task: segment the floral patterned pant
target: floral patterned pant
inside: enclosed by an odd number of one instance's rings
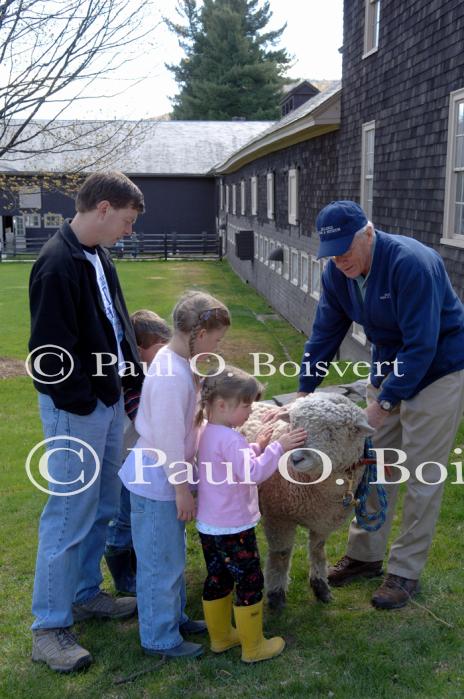
[[[200,533],[200,537],[208,573],[203,590],[203,598],[209,601],[226,597],[235,588],[237,606],[253,605],[261,600],[264,583],[255,533],[256,529],[252,528],[239,533],[223,535],[209,535]]]

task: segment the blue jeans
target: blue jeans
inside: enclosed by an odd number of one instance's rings
[[[35,619],[32,629],[66,627],[73,624],[72,604],[84,602],[98,595],[102,578],[100,564],[103,553],[108,522],[115,514],[118,508],[121,486],[117,473],[120,468],[123,432],[124,405],[122,397],[114,406],[107,407],[100,400],[91,415],[82,416],[57,409],[50,397],[39,393],[40,411],[45,438],[56,437],[46,448],[60,450],[48,456],[49,489],[58,494],[50,495],[40,518],[38,547],[32,609]],[[98,475],[91,486],[76,495],[72,493],[88,484],[96,470],[95,462],[88,449],[71,439],[78,438],[95,449],[100,465]],[[53,483],[53,479],[62,483]]]
[[[131,493],[131,514],[133,542],[137,558],[137,596],[140,638],[142,647],[155,650],[162,650],[178,646],[184,640],[179,630],[179,625],[189,620],[185,613],[186,595],[184,572],[186,556],[185,537],[185,523],[177,519],[177,510],[175,501],[161,501],[153,500]]]
[[[119,510],[115,517],[109,523],[107,531],[106,545],[124,550],[131,549],[133,545],[132,541],[131,524],[131,516],[130,493],[124,485],[122,485],[119,506]]]

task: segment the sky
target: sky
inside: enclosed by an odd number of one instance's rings
[[[130,73],[121,69],[112,79],[94,83],[88,90],[89,95],[113,94],[126,90],[117,96],[76,101],[62,114],[60,118],[93,119],[129,119],[156,118],[171,111],[170,97],[176,95],[177,87],[170,72],[165,68],[164,63],[178,63],[184,54],[178,45],[176,37],[161,22],[154,33],[154,47],[149,49],[144,44],[138,49],[138,57],[130,63]],[[341,55],[338,50],[342,45],[342,26],[343,0],[269,0],[273,16],[269,28],[274,29],[287,22],[287,27],[282,36],[280,46],[286,48],[294,57],[294,62],[288,73],[291,78],[336,79],[341,77]],[[154,0],[159,20],[163,15],[175,21],[177,0]],[[51,117],[53,106],[44,106],[38,116],[44,118]],[[134,76],[140,81],[127,89],[133,81]],[[129,4],[138,0],[128,0]]]

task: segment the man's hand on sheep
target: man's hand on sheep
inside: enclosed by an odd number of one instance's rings
[[[273,430],[272,424],[264,429],[258,434],[256,438],[256,442],[260,448],[261,452],[267,447],[270,442]]]
[[[297,428],[279,437],[278,441],[281,445],[285,453],[286,452],[304,446],[306,439],[307,435],[307,431],[302,428]]]
[[[287,422],[289,421],[289,415],[288,411],[293,402],[292,400],[291,402],[284,406],[277,408],[269,410],[267,414],[263,417],[263,423],[274,424],[278,419],[283,420]],[[308,393],[298,392],[295,399],[309,395]]]
[[[370,426],[374,428],[374,429],[378,429],[382,426],[389,414],[389,412],[382,409],[377,401],[374,401],[369,404],[365,410],[367,420]]]

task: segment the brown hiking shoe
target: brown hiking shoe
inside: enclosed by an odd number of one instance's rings
[[[382,565],[382,561],[368,562],[356,560],[345,555],[333,566],[328,569],[328,581],[331,586],[342,586],[354,580],[362,578],[372,578],[381,576],[383,574]]]
[[[415,593],[419,591],[419,584],[418,580],[413,580],[392,574],[388,574],[380,587],[374,594],[371,601],[374,607],[380,609],[396,609],[404,607]]]
[[[68,628],[53,628],[51,629],[39,629],[33,630],[33,639],[32,660],[36,662],[45,662],[50,669],[59,672],[67,673],[82,669],[90,665],[92,661],[92,657],[89,652],[79,645],[74,635],[70,632]]]
[[[137,603],[135,597],[126,597],[114,598],[101,590],[94,598],[82,604],[74,604],[72,608],[74,622],[79,622],[86,619],[95,618],[101,618],[122,619],[131,617],[136,613]]]

